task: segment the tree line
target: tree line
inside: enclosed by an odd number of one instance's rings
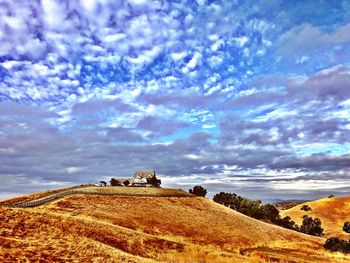
[[[271,204],[264,204],[259,200],[253,200],[245,198],[233,193],[220,192],[220,193],[214,195],[213,201],[250,217],[286,228],[307,234],[317,236],[323,236],[323,230],[320,218],[314,218],[307,215],[303,215],[303,220],[300,226],[295,223],[289,216],[281,217],[277,208]],[[325,249],[334,252],[341,252],[346,254],[350,254],[350,240],[344,240],[337,237],[329,237],[324,244]],[[197,196],[205,197],[208,191],[201,186],[196,186],[189,190],[189,192]],[[348,221],[343,224],[343,231],[350,234],[350,222]],[[305,204],[301,208],[302,211],[308,212],[313,210],[310,206]],[[330,195],[329,198],[334,198],[334,195]]]
[[[301,232],[306,234],[318,236],[323,236],[323,229],[321,226],[321,220],[318,218],[313,218],[306,215],[303,218],[302,224],[300,226],[295,223],[289,216],[281,217],[278,209],[274,205],[270,204],[262,204],[261,200],[253,200],[246,198],[240,196],[234,193],[221,192],[214,195],[213,201],[223,205],[229,208],[253,218],[280,226],[289,229]],[[201,186],[194,186],[189,192],[195,195],[205,197],[207,191]]]

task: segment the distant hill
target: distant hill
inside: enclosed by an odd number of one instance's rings
[[[255,220],[205,198],[195,197],[177,189],[107,187],[94,189],[101,194],[78,194],[67,196],[44,205],[33,208],[19,209],[0,207],[0,262],[28,261],[60,262],[64,261],[89,262],[154,262],[158,261],[173,262],[341,262],[350,261],[350,257],[325,251],[323,247],[324,239],[307,235]],[[85,188],[87,192],[91,192],[93,188]]]
[[[324,229],[325,237],[333,237],[333,236],[345,239],[350,239],[350,234],[345,233],[342,229],[345,221],[350,221],[350,197],[341,197],[337,198],[323,198],[318,200],[306,202],[293,207],[289,209],[280,211],[280,214],[284,216],[290,216],[296,223],[301,224],[303,215],[307,215],[320,218]],[[307,212],[300,209],[303,205],[307,205],[311,207],[312,210]]]
[[[283,201],[275,202],[274,205],[278,210],[284,210],[289,209],[297,205],[307,202],[306,200],[291,200],[287,201]]]

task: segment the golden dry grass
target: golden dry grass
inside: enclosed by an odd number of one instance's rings
[[[181,197],[183,196],[185,197],[194,196],[190,194],[189,193],[179,189],[166,188],[144,187],[86,187],[86,188],[79,189],[84,192],[95,193],[107,194],[126,195],[141,195],[162,196],[168,196]]]
[[[84,188],[88,186],[89,185],[81,185],[79,186],[75,186],[64,188],[59,189],[55,190],[51,190],[29,194],[17,197],[7,199],[3,200],[0,200],[0,204],[14,204],[23,202],[30,201],[41,198],[46,197],[50,195],[58,193],[69,190]]]
[[[305,235],[252,219],[204,198],[188,197],[158,197],[102,195],[72,195],[40,207],[25,209],[0,208],[0,262],[12,262],[16,259],[35,261],[42,257],[44,262],[207,262],[348,262],[350,258],[338,253],[333,254],[323,250],[324,239]],[[178,190],[165,189],[163,193],[179,194]],[[139,188],[131,191],[155,191]],[[157,195],[161,194],[163,190],[157,189]],[[131,188],[119,188],[123,191]]]
[[[350,197],[343,197],[339,198],[325,198],[313,201],[303,203],[292,208],[285,210],[279,212],[283,216],[290,216],[296,223],[301,224],[303,215],[307,215],[320,218],[324,229],[325,237],[337,237],[345,239],[349,239],[350,235],[342,230],[344,222],[350,221]],[[302,205],[306,205],[305,204],[310,206],[313,210],[308,212],[301,210]]]

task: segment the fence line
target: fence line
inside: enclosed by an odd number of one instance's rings
[[[55,194],[42,198],[35,200],[28,201],[16,204],[0,204],[0,206],[12,208],[26,208],[39,206],[46,203],[56,200],[68,195],[78,194],[99,195],[107,195],[124,196],[128,196],[149,197],[196,197],[191,195],[185,196],[176,196],[168,194],[169,195],[163,194],[158,195],[146,194],[137,194],[111,193],[107,193],[99,192],[101,193],[90,191],[72,190],[69,190]]]

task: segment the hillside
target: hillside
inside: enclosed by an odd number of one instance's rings
[[[274,260],[274,262],[348,262],[350,258],[340,254],[326,252],[323,248],[324,239],[305,235],[252,219],[204,198],[194,197],[180,190],[168,189],[124,188],[105,189],[99,187],[99,191],[123,191],[131,196],[115,195],[74,194],[35,208],[17,209],[0,207],[0,262],[26,261],[24,260],[37,261],[41,258],[46,262],[154,262],[158,261],[173,262],[266,262]],[[153,191],[155,196],[134,196],[138,191],[148,191],[148,195]],[[168,197],[171,191],[172,197]]]
[[[274,203],[274,206],[279,210],[284,210],[289,209],[293,207],[302,203],[304,203],[307,201],[292,201],[290,202],[284,202]]]
[[[350,197],[341,197],[339,198],[325,198],[313,201],[306,202],[298,205],[289,209],[280,211],[280,214],[284,216],[289,216],[298,224],[301,224],[303,215],[307,215],[320,218],[324,229],[325,237],[339,237],[345,239],[350,239],[350,234],[345,233],[342,229],[345,221],[350,221],[350,217],[349,213],[350,209]],[[301,210],[302,205],[307,205],[311,207],[312,211],[308,211],[308,212]]]
[[[88,186],[86,185],[81,185],[79,186],[75,186],[64,188],[54,190],[50,190],[41,192],[38,192],[21,196],[7,199],[3,200],[0,200],[0,205],[3,204],[12,204],[25,202],[35,200],[37,199],[46,197],[50,195],[63,192],[69,190],[85,188]]]

